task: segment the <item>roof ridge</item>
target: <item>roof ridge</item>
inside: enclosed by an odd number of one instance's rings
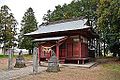
[[[63,23],[67,22],[80,20],[85,19],[82,17],[76,17],[78,18],[74,18],[68,19],[60,20],[52,22],[49,22],[48,25],[52,24]]]
[[[78,18],[73,18],[61,20],[49,22],[43,23],[39,26],[46,26],[54,24],[63,23],[73,21],[82,20],[86,18],[84,17],[76,17]]]

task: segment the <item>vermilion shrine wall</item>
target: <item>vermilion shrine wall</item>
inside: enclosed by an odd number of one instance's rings
[[[68,37],[68,39],[63,42],[64,43],[60,45],[59,48],[59,60],[65,60],[67,58],[87,58],[88,56],[88,48],[87,39],[78,35],[79,36],[72,36]],[[40,53],[39,58],[40,58],[43,60],[49,59],[51,54],[49,51],[49,53],[45,53],[45,52],[41,50],[41,46],[45,46],[48,47],[52,45],[54,45],[54,43],[52,42],[47,42],[49,43],[41,44],[39,47],[39,55]],[[52,49],[56,52],[54,53],[58,52],[56,51],[56,47],[55,45]],[[43,57],[44,59],[42,59]]]

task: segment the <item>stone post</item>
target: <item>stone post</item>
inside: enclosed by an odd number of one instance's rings
[[[38,48],[36,46],[33,51],[33,73],[37,74],[36,73],[38,72]]]
[[[12,62],[13,63],[12,59],[13,55],[12,54],[12,50],[10,48],[8,51],[9,55],[8,56],[8,70],[12,70],[13,68]]]

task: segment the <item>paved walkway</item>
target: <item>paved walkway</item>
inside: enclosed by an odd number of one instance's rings
[[[23,77],[30,74],[33,74],[33,67],[31,66],[27,66],[29,67],[22,68],[18,68],[11,70],[7,71],[9,70],[3,71],[1,71],[0,74],[0,80],[11,80],[16,78]],[[39,73],[46,70],[46,67],[43,67],[39,66],[38,70],[38,74]]]

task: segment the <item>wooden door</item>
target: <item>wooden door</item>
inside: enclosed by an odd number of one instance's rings
[[[75,57],[76,58],[80,56],[80,46],[79,42],[74,42],[73,45],[73,57]]]
[[[67,57],[70,58],[72,57],[72,53],[73,51],[72,47],[72,43],[67,43]]]
[[[81,57],[86,57],[84,58],[88,57],[88,47],[86,43],[82,43],[81,46]]]

